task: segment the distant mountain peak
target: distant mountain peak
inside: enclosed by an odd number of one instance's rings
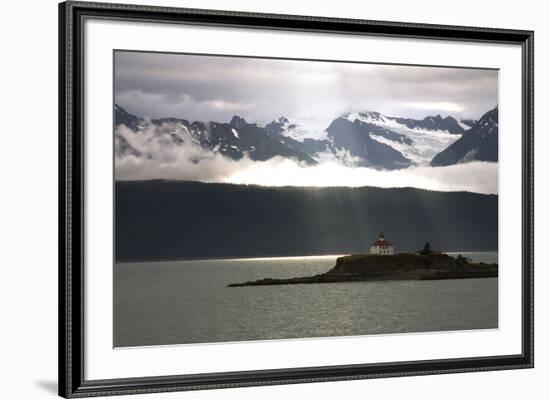
[[[364,111],[359,113],[360,115],[369,116],[380,117],[382,114],[380,112],[376,111]]]
[[[197,121],[173,118],[147,119],[133,115],[118,104],[114,104],[116,145],[118,149],[118,156],[132,155],[138,157],[146,154],[146,148],[131,148],[133,142],[131,133],[152,135],[153,141],[176,150],[184,143],[201,147],[205,150],[219,153],[234,160],[245,158],[262,161],[277,156],[296,159],[311,165],[317,162],[334,161],[349,165],[391,170],[417,165],[437,165],[438,159],[434,158],[458,139],[474,130],[452,117],[439,114],[417,119],[389,116],[373,110],[346,113],[333,120],[315,116],[307,118],[281,115],[265,125],[247,121],[239,115],[233,115],[229,122]],[[485,126],[484,135],[489,136],[498,131],[498,106],[474,123]],[[459,160],[477,160],[482,152],[482,147],[479,152],[470,152],[467,158],[463,154]],[[120,125],[127,127],[130,131],[124,130]]]
[[[115,112],[127,115],[132,115],[126,109],[119,105],[115,103],[114,108]]]
[[[245,119],[237,115],[234,115],[229,123],[232,128],[238,129],[248,124]]]
[[[125,109],[121,106],[115,103],[114,110],[114,120],[115,126],[121,125],[125,125],[131,129],[136,129],[140,122],[140,118],[130,113]]]
[[[296,119],[292,117],[280,116],[280,117],[272,121],[265,125],[265,129],[272,135],[281,139],[282,137],[291,139],[300,142],[311,139],[321,141],[326,139],[326,132],[325,132],[327,125],[324,121],[313,118]]]
[[[353,119],[368,118],[379,119],[383,117],[383,116],[380,112],[376,111],[366,110],[367,111],[362,111],[348,112],[344,113],[341,117],[349,120],[353,122]]]
[[[476,122],[472,122],[471,128],[464,133],[463,136],[447,148],[436,155],[431,162],[431,166],[445,166],[473,161],[498,162],[498,106],[487,112]]]
[[[360,112],[349,112],[342,115],[341,118],[346,119],[352,122],[358,121],[364,123],[382,126],[388,128],[396,127],[396,124],[402,125],[407,128],[415,130],[438,131],[447,132],[453,134],[460,134],[464,133],[464,129],[454,117],[448,116],[444,118],[439,114],[427,116],[422,119],[418,119],[398,117],[388,116],[376,111],[362,111]]]
[[[283,124],[289,123],[290,122],[288,118],[284,116],[282,116],[278,118],[277,121]]]

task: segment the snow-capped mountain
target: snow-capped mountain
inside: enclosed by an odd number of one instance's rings
[[[462,137],[434,157],[431,163],[432,166],[444,166],[473,161],[477,161],[498,162],[498,106],[492,110],[483,115],[480,120],[475,123],[472,128],[462,135]]]
[[[379,135],[391,143],[398,143],[406,145],[413,143],[404,136],[368,123],[365,123],[357,119],[352,120],[346,117],[340,117],[333,121],[327,129],[329,139],[336,154],[342,161],[350,166],[359,166],[372,167],[380,169],[397,169],[406,168],[412,165],[411,160],[387,143],[380,142],[373,137]]]
[[[330,122],[326,128],[319,122],[281,117],[263,126],[250,122],[236,115],[228,123],[193,121],[176,118],[149,119],[137,117],[115,104],[115,153],[117,157],[134,156],[154,159],[161,157],[163,162],[182,155],[191,156],[193,162],[200,162],[201,157],[220,155],[236,160],[245,158],[255,161],[263,161],[276,157],[291,158],[308,165],[331,161],[354,167],[358,166],[392,170],[405,168],[415,165],[429,165],[437,154],[441,154],[454,143],[461,140],[478,126],[481,120],[471,129],[466,132],[458,121],[452,117],[430,116],[420,120],[387,116],[377,112],[356,112],[344,114]]]
[[[459,138],[463,130],[455,119],[451,117],[442,118],[441,116],[429,117],[419,120],[386,116],[378,112],[355,112],[345,114],[341,117],[362,126],[362,131],[376,141],[389,146],[400,153],[410,161],[409,165],[428,165],[434,156],[450,145]]]
[[[327,125],[324,121],[317,121],[313,119],[299,119],[282,116],[279,118],[269,123],[265,127],[271,134],[277,134],[294,139],[294,140],[303,142],[306,139],[323,140],[327,139],[326,129]]]
[[[179,146],[195,156],[200,153],[209,152],[223,155],[235,160],[239,160],[245,157],[255,161],[263,161],[278,156],[295,159],[306,164],[316,164],[315,160],[305,152],[293,148],[275,139],[263,128],[256,124],[249,123],[239,116],[234,116],[229,123],[207,122],[196,121],[192,123],[184,119],[172,118],[153,119],[147,120],[128,113],[123,107],[115,105],[115,155],[120,156],[129,155],[151,157],[177,152]]]
[[[362,122],[391,128],[391,127],[406,128],[413,130],[453,134],[460,134],[464,133],[464,130],[457,120],[450,116],[444,118],[439,115],[433,116],[428,116],[421,120],[409,118],[392,117],[384,115],[378,112],[369,111],[367,112],[355,112],[344,114],[344,116],[352,121],[359,120]]]

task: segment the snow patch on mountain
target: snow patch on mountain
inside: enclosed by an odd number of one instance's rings
[[[352,112],[341,116],[352,122],[358,121],[364,123],[379,126],[405,136],[411,140],[411,144],[395,141],[373,133],[369,134],[371,138],[379,142],[387,145],[398,151],[417,165],[428,165],[435,155],[444,150],[462,136],[457,134],[452,134],[444,130],[431,130],[420,128],[410,128],[391,117],[386,116],[377,112]]]
[[[464,156],[458,163],[464,163],[474,161],[477,154],[478,154],[479,150],[478,148],[474,148],[467,152]]]
[[[352,155],[349,150],[345,149],[340,149],[336,148],[334,154],[337,161],[339,163],[345,166],[351,167],[355,167],[355,166],[360,164],[361,162],[361,158]]]
[[[399,122],[399,118],[387,116],[377,112],[367,111],[369,112],[353,112],[342,115],[342,117],[347,119],[353,122],[357,120],[361,122],[371,124],[395,131],[399,133],[396,129],[400,129],[405,132],[409,131],[430,134],[448,135],[452,134],[449,130],[443,129],[430,129],[419,127],[411,128],[404,124]],[[435,117],[427,117],[426,120],[434,121]],[[424,121],[417,121],[420,123]]]
[[[279,133],[284,136],[289,137],[297,141],[303,142],[307,138],[318,140],[323,140],[327,139],[326,128],[330,122],[323,121],[323,120],[303,118],[292,118],[283,116],[270,123],[279,128]]]
[[[390,146],[400,152],[406,157],[410,159],[417,165],[428,165],[434,156],[448,147],[461,137],[460,135],[430,131],[411,129],[404,126],[399,126],[392,129],[395,132],[406,136],[412,140],[413,144],[409,145],[390,140],[376,135],[370,135],[373,139]]]

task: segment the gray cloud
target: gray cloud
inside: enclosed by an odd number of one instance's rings
[[[252,121],[265,123],[281,115],[303,118],[320,118],[329,122],[341,113],[357,110],[375,110],[390,115],[420,118],[432,114],[452,115],[458,118],[478,118],[498,103],[498,72],[493,70],[324,62],[281,60],[154,53],[120,52],[115,52],[115,101],[132,112],[140,116],[162,117],[173,116],[194,120],[206,120],[227,121],[233,114],[239,114]]]
[[[246,158],[237,161],[224,156],[219,153],[206,150],[191,140],[187,129],[171,125],[158,126],[150,124],[146,126],[137,134],[121,124],[116,129],[116,133],[124,138],[144,156],[139,157],[128,155],[116,158],[115,169],[115,180],[142,180],[155,179],[192,180],[206,182],[219,182],[239,184],[251,184],[275,186],[342,186],[411,187],[441,191],[465,191],[494,194],[498,194],[498,163],[474,162],[442,167],[419,166],[406,169],[389,171],[360,167],[349,167],[335,160],[328,160],[317,165],[309,166],[290,158],[275,157],[263,162],[259,162]],[[171,132],[184,140],[177,146],[163,134]]]
[[[276,157],[264,162],[255,162],[248,159],[235,161],[217,154],[208,153],[198,148],[187,148],[181,150],[188,155],[175,155],[168,163],[165,157],[141,158],[129,156],[116,160],[116,180],[142,180],[155,179],[192,180],[206,182],[219,182],[239,184],[251,184],[275,186],[342,186],[355,187],[364,186],[387,187],[410,187],[440,191],[465,191],[489,194],[498,194],[498,167],[497,163],[474,162],[443,167],[414,167],[397,171],[376,170],[369,168],[350,168],[335,162],[328,162],[315,166],[307,166],[287,158]],[[193,162],[195,156],[202,157],[200,162]]]

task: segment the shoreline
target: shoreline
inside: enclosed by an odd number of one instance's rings
[[[259,260],[274,259],[297,258],[331,257],[330,256],[338,257],[351,256],[351,254],[339,253],[341,254],[329,253],[325,253],[321,254],[293,255],[277,255],[255,256],[237,256],[215,257],[189,257],[165,259],[161,258],[147,259],[123,260],[114,260],[113,265],[133,263],[175,262],[188,261],[212,261],[235,260],[253,260],[257,259]],[[447,254],[451,256],[478,253],[498,253],[498,248],[493,250],[468,250],[460,251],[458,250],[442,251],[443,254]]]
[[[482,275],[481,273],[478,275],[474,275],[466,277],[449,276],[418,278],[396,277],[389,278],[385,277],[362,279],[337,279],[333,281],[327,280],[321,281],[289,281],[283,281],[280,279],[268,279],[258,280],[250,282],[229,284],[227,287],[231,287],[264,286],[287,285],[310,284],[320,284],[343,283],[357,283],[364,282],[387,281],[424,281],[447,280],[456,279],[461,280],[465,279],[498,278],[498,275]],[[296,278],[291,280],[310,280],[310,277],[305,277],[303,278]]]
[[[463,256],[454,257],[443,253],[434,253],[426,255],[404,253],[392,255],[374,255],[370,254],[352,255],[337,258],[336,264],[332,269],[325,273],[307,277],[298,277],[283,279],[266,278],[247,282],[229,284],[227,287],[261,286],[307,284],[319,284],[349,282],[402,280],[433,280],[483,278],[498,277],[498,264],[494,263],[473,262]]]

